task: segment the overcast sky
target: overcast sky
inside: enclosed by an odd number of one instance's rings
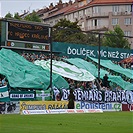
[[[25,11],[23,10],[27,10],[31,12],[34,10],[40,9],[46,6],[47,7],[51,4],[49,3],[53,3],[55,6],[59,0],[0,0],[0,17],[5,17],[6,14],[10,12],[10,13],[14,15],[14,13],[19,12],[17,13],[21,14]],[[62,0],[63,4],[65,2],[69,2],[69,0]]]

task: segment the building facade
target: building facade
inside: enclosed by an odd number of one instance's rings
[[[43,13],[41,17],[44,24],[49,24],[52,26],[54,26],[60,19],[65,18],[68,20],[73,21],[71,22],[77,21],[83,31],[96,31],[104,33],[105,31],[112,30],[118,24],[125,34],[125,36],[133,36],[133,1],[131,0],[85,0],[76,0],[73,2],[70,0],[69,3],[63,3],[61,2],[63,1],[59,0],[59,2],[56,6],[50,5],[49,10]],[[132,50],[133,48],[133,38],[128,38],[131,45]]]

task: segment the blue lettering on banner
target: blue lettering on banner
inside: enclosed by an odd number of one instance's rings
[[[121,105],[122,107],[121,103],[92,103],[86,102],[80,101],[82,102],[75,102],[75,108],[78,109],[98,109],[107,110],[114,111],[112,110],[117,111],[121,111]]]
[[[88,109],[102,109],[103,110],[108,109],[112,109],[112,107],[111,103],[93,103],[81,102],[81,109],[85,109],[83,108]]]

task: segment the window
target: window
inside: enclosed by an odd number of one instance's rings
[[[119,6],[112,6],[112,12],[119,12]]]
[[[92,20],[92,24],[93,26],[97,26],[97,20],[95,19],[96,20]]]
[[[73,14],[69,14],[69,19],[72,20],[73,18]]]
[[[131,12],[132,8],[132,5],[125,5],[125,11],[127,12]]]
[[[53,24],[53,21],[50,21],[50,24]]]
[[[131,31],[124,31],[125,36],[131,36]]]
[[[74,13],[74,18],[78,18],[78,13],[76,13],[78,12]]]
[[[88,15],[88,9],[85,9],[85,15]]]
[[[75,18],[72,16],[74,16],[72,12],[70,19],[71,17],[71,19]]]
[[[84,15],[89,16],[91,15],[91,13],[90,9],[85,9],[84,11]]]
[[[100,13],[100,7],[93,7],[93,13]]]
[[[58,20],[55,20],[55,23],[58,23]]]
[[[96,19],[95,19],[92,21],[92,25],[95,26],[100,26],[100,20]]]
[[[82,22],[81,27],[82,28],[84,28],[84,22]]]
[[[118,25],[118,18],[112,18],[112,25]]]
[[[79,11],[79,16],[82,17],[83,17],[83,10]]]
[[[131,18],[125,18],[124,20],[124,24],[127,25],[131,25]]]

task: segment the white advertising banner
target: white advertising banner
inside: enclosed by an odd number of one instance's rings
[[[56,110],[52,109],[54,110],[24,110],[23,109],[22,114],[26,115],[35,114],[56,114],[71,113],[102,113],[104,112],[100,109],[54,109]]]

